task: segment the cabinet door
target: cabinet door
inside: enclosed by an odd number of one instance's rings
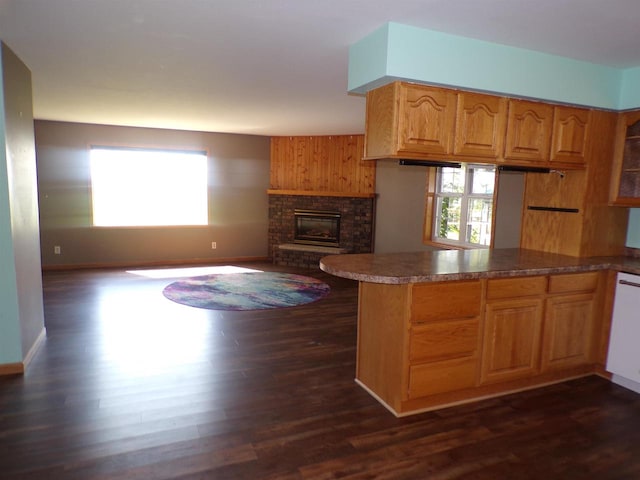
[[[481,374],[481,383],[490,383],[504,381],[533,376],[539,372],[539,362],[541,331],[543,315],[543,298],[526,298],[491,302],[487,303],[485,321]]]
[[[587,364],[592,362],[592,341],[594,298],[593,294],[582,294],[548,298],[545,320],[542,359],[542,370],[559,369]]]
[[[612,203],[616,205],[636,207],[640,207],[640,111],[626,112],[619,117],[614,155],[614,162],[612,184]]]
[[[453,134],[455,122],[456,104],[456,93],[450,90],[433,88],[415,85],[402,85],[400,90],[399,109],[399,138],[398,153],[424,153],[442,155],[448,155],[452,153],[453,147]]]
[[[496,158],[502,153],[506,126],[507,98],[465,92],[458,94],[454,151],[455,155],[465,155],[486,158]]]
[[[519,100],[509,100],[507,130],[505,146],[505,159],[530,163],[547,163],[549,156],[553,116],[553,106],[545,104]]]
[[[557,106],[554,110],[553,135],[550,162],[561,163],[576,165],[584,165],[585,163],[589,118],[590,113],[589,110],[583,109]]]

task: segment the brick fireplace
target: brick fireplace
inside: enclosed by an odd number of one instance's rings
[[[321,257],[334,253],[368,253],[372,252],[375,211],[375,197],[322,196],[295,194],[269,194],[269,253],[274,264],[310,268],[316,268]],[[296,210],[331,212],[340,213],[340,228],[338,245],[332,248],[322,246],[304,245],[297,246],[294,242],[296,221],[295,216]]]

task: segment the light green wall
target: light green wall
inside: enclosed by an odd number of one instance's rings
[[[529,50],[502,45],[389,22],[350,48],[348,90],[354,93],[364,93],[368,90],[397,79],[421,82],[546,100],[616,110],[640,107],[640,94],[635,87],[640,79],[640,68],[624,70]]]
[[[20,363],[23,359],[23,350],[20,299],[23,289],[18,280],[17,260],[20,246],[16,241],[15,231],[28,221],[13,211],[21,205],[16,205],[16,191],[20,190],[16,176],[16,169],[20,170],[11,154],[20,156],[21,152],[12,151],[10,144],[16,140],[10,138],[12,130],[11,125],[15,126],[15,113],[8,107],[13,101],[6,96],[14,93],[13,83],[18,82],[28,86],[30,94],[31,82],[30,78],[24,78],[20,70],[16,71],[11,52],[5,45],[0,43],[0,365]],[[26,117],[31,118],[31,112],[24,112]],[[41,295],[42,287],[37,293]]]
[[[22,362],[21,334],[14,254],[14,248],[12,235],[8,164],[7,156],[5,106],[4,90],[0,81],[0,365]],[[0,80],[4,75],[2,56],[2,50],[0,47]]]
[[[627,235],[627,241],[626,246],[634,248],[640,248],[640,209],[630,209],[629,216],[629,221]]]
[[[640,107],[640,90],[638,87],[640,84],[640,67],[624,69],[620,91],[619,110],[634,109]]]

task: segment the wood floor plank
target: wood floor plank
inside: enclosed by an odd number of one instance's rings
[[[147,278],[116,269],[46,272],[43,277],[47,337],[25,376],[0,377],[0,480],[166,479],[298,480],[321,479],[508,479],[615,480],[640,478],[640,396],[596,376],[502,397],[397,419],[354,382],[358,283],[311,270],[294,269],[256,262],[241,266],[313,276],[330,284],[332,293],[316,303],[285,309],[242,312],[222,312],[193,308],[171,302],[161,295],[162,288],[175,279]]]

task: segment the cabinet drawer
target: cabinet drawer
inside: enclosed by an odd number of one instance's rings
[[[549,293],[589,292],[595,291],[598,283],[598,272],[589,272],[585,273],[570,274],[554,275],[549,278]]]
[[[458,319],[475,317],[480,314],[481,298],[481,283],[477,281],[464,281],[416,284],[412,286],[411,321],[416,323],[452,319]]]
[[[487,299],[492,300],[496,299],[521,297],[537,295],[541,295],[545,293],[547,288],[547,276],[533,276],[531,277],[503,278],[499,279],[490,279],[487,283]]]
[[[412,328],[410,344],[409,359],[410,363],[428,362],[447,359],[473,356],[477,349],[479,322],[476,318],[471,320],[454,321],[425,324]]]
[[[476,359],[457,359],[440,362],[417,365],[410,367],[409,378],[409,390],[408,395],[410,399],[435,394],[458,390],[475,386],[477,363]]]

